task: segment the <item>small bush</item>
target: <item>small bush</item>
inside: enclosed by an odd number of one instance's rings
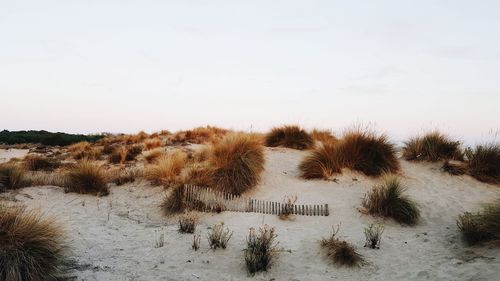
[[[184,233],[194,233],[196,226],[198,218],[194,215],[192,214],[188,214],[180,217],[178,221],[179,227],[179,232]]]
[[[312,147],[314,143],[312,138],[306,131],[302,129],[298,126],[292,125],[277,127],[272,129],[265,137],[266,146],[271,147],[276,147],[280,146],[290,148],[301,150],[307,149]]]
[[[135,160],[137,156],[141,154],[143,150],[143,147],[140,145],[132,145],[134,146],[127,147],[126,161],[133,161]]]
[[[149,150],[160,147],[163,145],[163,141],[161,139],[157,138],[152,138],[144,141],[145,149],[148,150]]]
[[[449,160],[447,159],[459,160],[463,160],[463,154],[460,149],[460,142],[451,140],[446,136],[436,131],[425,134],[423,137],[415,137],[404,143],[403,152],[403,157],[407,160],[435,162],[441,160]]]
[[[338,144],[330,142],[325,142],[320,145],[315,147],[304,159],[300,164],[299,168],[301,172],[301,177],[305,179],[315,179],[319,178],[324,179],[328,179],[337,173],[340,173],[343,165],[341,154],[339,150],[340,148]]]
[[[225,249],[227,245],[228,241],[229,241],[233,234],[234,233],[227,228],[227,226],[224,230],[224,224],[222,221],[221,223],[213,225],[211,229],[212,230],[208,232],[207,236],[209,244],[211,249],[215,249],[220,248]]]
[[[167,155],[166,154],[165,150],[163,148],[160,148],[149,151],[148,153],[145,154],[144,160],[145,159],[147,163],[151,164],[156,162],[157,160],[163,156]]]
[[[5,164],[0,164],[0,192],[4,191],[8,189],[15,189],[23,187],[23,177],[26,171],[21,167],[13,163],[7,163]]]
[[[34,281],[55,280],[62,275],[62,267],[65,262],[66,245],[63,229],[51,218],[43,218],[38,211],[29,211],[24,208],[16,206],[12,207],[0,206],[0,280],[17,281]]]
[[[259,229],[259,234],[257,234],[254,228],[251,228],[249,234],[247,238],[247,246],[244,252],[244,257],[247,270],[250,274],[262,271],[267,271],[271,266],[277,257],[278,255],[277,244],[275,240],[277,236],[275,233],[275,229],[266,225],[264,227]]]
[[[104,171],[103,171],[102,167],[89,160],[84,159],[79,162],[73,167],[69,170],[67,175],[68,181],[65,188],[67,192],[74,192],[84,194],[91,194],[101,196],[109,194],[109,190],[107,184],[107,178]]]
[[[147,166],[145,170],[145,177],[149,180],[155,184],[169,185],[181,182],[180,175],[186,163],[187,159],[187,154],[181,151],[177,150],[167,154],[159,159],[156,164]]]
[[[341,266],[360,266],[363,261],[362,256],[356,251],[355,247],[350,244],[346,241],[338,239],[336,236],[338,232],[340,227],[336,229],[334,228],[333,234],[328,238],[323,238],[320,243],[321,246],[324,250],[327,256],[332,260],[334,264]]]
[[[186,209],[187,205],[185,201],[184,192],[184,186],[181,184],[177,184],[170,192],[165,198],[161,206],[163,211],[165,215],[170,215],[183,212]]]
[[[210,166],[213,170],[213,184],[216,189],[238,195],[253,187],[259,182],[261,173],[264,169],[265,160],[263,147],[260,141],[256,136],[249,134],[230,134],[225,137],[219,142],[213,145],[209,160]]]
[[[466,173],[467,171],[466,167],[464,165],[460,164],[456,164],[449,161],[445,161],[442,166],[441,168],[443,171],[452,175],[462,175]]]
[[[27,170],[34,171],[38,171],[42,170],[47,171],[51,171],[59,167],[60,163],[53,159],[36,155],[29,155],[24,158],[24,166]]]
[[[190,130],[178,132],[169,137],[173,143],[192,143],[199,144],[216,141],[224,136],[228,131],[228,130],[211,126],[204,127],[198,127]]]
[[[378,176],[385,173],[390,172],[392,173],[400,170],[400,166],[396,154],[396,148],[388,139],[385,135],[377,135],[373,132],[368,131],[366,130],[359,129],[349,131],[345,134],[339,144],[339,152],[342,156],[336,156],[341,158],[344,166],[344,167],[361,172],[368,176]]]
[[[380,243],[382,235],[384,230],[384,226],[379,224],[370,224],[369,226],[364,229],[365,239],[366,239],[365,246],[374,249],[380,249]]]
[[[500,143],[495,143],[497,144],[481,145],[477,146],[473,149],[467,149],[466,153],[467,159],[467,165],[468,173],[473,177],[483,182],[492,183],[500,183]]]
[[[383,216],[386,217],[390,217],[401,223],[412,225],[416,224],[420,216],[420,213],[416,203],[408,197],[403,194],[407,188],[402,183],[399,177],[391,175],[388,175],[384,177],[382,184],[374,187],[371,192],[367,193],[363,201],[363,205],[370,214]]]
[[[126,147],[121,146],[114,149],[109,158],[109,162],[113,164],[122,164],[126,162],[128,151]]]
[[[485,205],[481,211],[475,214],[467,212],[459,216],[457,223],[458,228],[462,233],[465,240],[471,245],[480,242],[492,240],[500,240],[500,199],[495,202]]]

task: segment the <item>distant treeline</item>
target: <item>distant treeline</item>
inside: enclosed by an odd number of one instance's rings
[[[60,132],[54,133],[42,130],[40,131],[36,131],[32,130],[28,131],[12,131],[4,130],[0,132],[0,143],[9,144],[37,143],[39,143],[46,145],[56,145],[63,146],[83,141],[94,142],[104,137],[104,135],[92,135],[72,134],[62,133]]]

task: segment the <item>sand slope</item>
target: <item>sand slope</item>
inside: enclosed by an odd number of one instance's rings
[[[363,196],[377,181],[347,171],[338,178],[338,183],[327,181],[305,181],[298,178],[298,165],[305,152],[279,148],[266,150],[267,163],[261,184],[250,195],[255,198],[281,201],[284,195],[298,195],[298,203],[329,204],[331,213],[329,217],[298,217],[293,221],[281,221],[276,216],[244,213],[201,214],[201,222],[197,229],[202,235],[202,247],[197,253],[190,249],[192,236],[178,233],[175,218],[165,218],[158,207],[163,197],[162,188],[139,183],[112,188],[110,196],[101,198],[74,194],[65,194],[61,188],[53,187],[28,188],[2,196],[12,198],[57,217],[66,225],[73,248],[73,256],[79,265],[70,273],[80,280],[496,280],[500,267],[500,249],[487,245],[480,247],[466,247],[461,240],[455,222],[458,215],[467,210],[475,210],[480,204],[500,197],[500,188],[481,183],[467,176],[450,176],[439,171],[439,165],[402,162],[403,174],[409,186],[408,191],[421,206],[423,219],[417,227],[405,227],[391,221],[385,221],[386,227],[380,251],[363,248],[364,242],[363,228],[378,219],[357,212]],[[277,262],[269,272],[250,277],[246,274],[242,252],[249,227],[260,227],[263,223],[276,227],[280,247],[284,249]],[[333,225],[341,225],[340,236],[356,245],[367,263],[360,268],[338,268],[330,264],[321,253],[318,242],[321,238],[330,234]],[[222,220],[234,233],[227,250],[210,251],[206,238],[207,227]],[[153,247],[160,232],[165,234],[165,245],[161,248]]]

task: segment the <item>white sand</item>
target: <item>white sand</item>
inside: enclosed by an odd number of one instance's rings
[[[0,163],[3,163],[8,161],[9,159],[14,158],[23,158],[29,151],[29,149],[0,149]]]
[[[63,193],[62,188],[50,187],[21,189],[15,198],[31,207],[39,207],[47,213],[58,217],[68,230],[74,257],[80,265],[72,274],[79,280],[497,280],[500,269],[500,249],[489,246],[469,247],[462,242],[456,226],[456,216],[467,210],[474,210],[484,203],[500,197],[500,188],[481,183],[467,176],[450,176],[439,171],[439,165],[402,162],[403,174],[409,186],[408,191],[421,206],[423,220],[415,227],[405,227],[387,219],[380,251],[364,248],[363,228],[378,219],[357,212],[363,196],[377,181],[348,172],[338,177],[338,183],[323,181],[305,181],[298,178],[298,164],[305,153],[286,149],[266,149],[267,163],[261,184],[252,192],[252,196],[259,199],[281,200],[284,195],[299,195],[298,203],[330,204],[330,217],[296,217],[295,221],[282,221],[275,216],[249,213],[201,214],[201,222],[197,229],[202,235],[202,247],[197,253],[191,250],[192,235],[178,233],[175,218],[167,219],[162,215],[158,206],[162,200],[162,188],[139,183],[113,188],[110,196],[101,198],[90,196]],[[265,223],[277,228],[279,246],[285,249],[269,272],[250,277],[246,274],[242,251],[249,228],[260,226]],[[320,251],[318,240],[330,234],[332,226],[342,223],[340,235],[356,246],[368,263],[360,268],[339,268],[330,264]],[[209,250],[206,238],[207,227],[222,220],[235,233],[226,250]],[[155,234],[165,233],[165,245],[161,248],[154,248]]]

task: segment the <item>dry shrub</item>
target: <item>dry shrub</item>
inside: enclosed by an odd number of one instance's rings
[[[4,164],[0,164],[0,192],[5,191],[9,189],[15,189],[20,188],[24,186],[23,180],[25,171],[22,167],[14,163],[6,163]]]
[[[327,130],[323,130],[313,129],[310,134],[310,135],[314,141],[323,142],[321,143],[330,142],[334,142],[338,140],[332,133],[331,131]]]
[[[401,179],[394,175],[386,175],[380,185],[374,186],[371,192],[366,194],[362,204],[370,214],[383,216],[384,217],[390,217],[399,222],[409,225],[413,225],[417,223],[420,217],[420,213],[416,203],[411,199],[403,194],[406,190],[406,188],[402,183]]]
[[[462,175],[466,173],[467,171],[466,166],[460,163],[453,163],[447,160],[447,161],[444,162],[441,168],[444,172],[446,172],[452,175]]]
[[[47,171],[51,171],[59,167],[60,163],[56,160],[51,158],[38,156],[39,155],[27,155],[24,159],[24,166],[27,170],[32,171],[38,171],[42,170]]]
[[[374,249],[380,249],[380,243],[382,235],[384,230],[384,226],[380,224],[370,224],[369,226],[364,229],[364,233],[366,241],[364,246],[367,247]]]
[[[283,220],[291,220],[292,218],[293,213],[295,204],[297,200],[298,199],[296,195],[294,196],[285,196],[281,205],[281,209],[280,211],[279,218]]]
[[[108,172],[109,176],[108,177],[110,182],[114,183],[119,186],[128,183],[133,182],[138,178],[142,177],[144,172],[140,169],[136,168],[126,168],[120,167],[122,168],[117,168],[109,170]]]
[[[128,144],[137,144],[141,143],[146,139],[150,136],[149,135],[143,131],[140,131],[140,132],[134,135],[132,135],[124,136],[125,143]]]
[[[151,164],[157,161],[157,159],[161,158],[161,157],[166,155],[166,153],[164,149],[162,148],[157,148],[146,153],[144,157],[147,163]]]
[[[483,145],[479,145],[472,149],[467,149],[466,153],[467,161],[467,165],[468,173],[473,177],[483,182],[492,183],[500,183],[500,143],[492,144]]]
[[[101,153],[105,155],[109,155],[113,153],[117,148],[117,145],[115,144],[105,144],[102,149],[101,152]]]
[[[449,160],[447,159],[459,160],[463,160],[463,154],[460,149],[460,142],[451,140],[446,136],[437,131],[426,133],[423,137],[415,137],[404,143],[403,152],[403,157],[407,160],[435,162],[441,160]]]
[[[236,133],[225,136],[220,142],[213,144],[209,160],[210,166],[213,170],[213,183],[215,188],[219,190],[238,195],[253,187],[259,182],[261,173],[264,169],[265,158],[264,157],[264,150],[262,144],[258,138],[251,134]]]
[[[65,255],[67,250],[64,231],[56,222],[53,218],[44,218],[38,211],[30,211],[18,206],[0,206],[0,280],[17,281],[32,281],[57,280],[62,274],[62,268],[65,263]]]
[[[312,138],[306,131],[295,125],[288,125],[286,126],[278,127],[274,128],[267,134],[265,138],[266,146],[271,147],[276,147],[280,146],[290,148],[302,150],[310,148],[313,146],[314,142]]]
[[[333,228],[333,234],[328,238],[323,238],[320,243],[327,256],[332,260],[334,264],[341,266],[360,266],[363,261],[362,257],[356,250],[354,246],[350,244],[346,241],[338,239],[336,236],[338,232],[340,227],[336,228],[338,229]]]
[[[85,142],[81,142],[68,146],[68,149],[71,154],[73,158],[77,160],[86,158],[87,159],[91,159],[95,160],[100,159],[102,150],[96,147],[92,147],[91,143]]]
[[[109,190],[107,184],[107,178],[105,173],[102,167],[90,160],[85,159],[80,161],[73,167],[69,169],[67,176],[67,182],[65,188],[67,192],[74,192],[84,194],[91,194],[100,196],[109,194]]]
[[[85,142],[79,142],[68,146],[68,151],[71,152],[76,152],[84,150],[87,150],[91,148],[91,144],[89,142]]]
[[[315,179],[317,178],[328,179],[336,173],[340,173],[343,165],[341,155],[342,155],[339,150],[340,146],[336,143],[330,142],[325,142],[320,145],[316,146],[303,160],[300,164],[299,168],[301,172],[301,177],[307,179]]]
[[[228,130],[216,127],[210,126],[204,127],[198,127],[190,130],[182,131],[176,133],[169,139],[174,143],[191,143],[198,144],[216,141],[224,136],[228,131]]]
[[[194,233],[198,220],[197,216],[193,214],[188,214],[181,216],[178,221],[179,228],[179,232],[184,233]]]
[[[31,172],[27,172],[23,175],[22,184],[24,186],[55,186],[64,187],[67,181],[67,177],[58,173],[54,172],[33,171]]]
[[[377,135],[373,132],[366,130],[356,129],[346,132],[339,144],[339,150],[344,167],[361,172],[368,176],[378,176],[384,173],[391,172],[391,173],[399,171],[400,165],[396,155],[396,148],[388,139],[385,135]]]
[[[259,229],[259,233],[257,234],[254,228],[250,228],[249,234],[247,238],[247,246],[244,252],[244,257],[247,270],[250,274],[254,274],[261,271],[267,271],[275,261],[278,255],[277,244],[275,240],[277,236],[275,233],[275,229],[266,225],[264,227]]]
[[[197,186],[206,187],[210,187],[214,185],[214,169],[206,165],[200,164],[195,164],[188,167],[183,175],[182,182],[189,184],[192,184]]]
[[[161,139],[157,138],[152,138],[150,139],[146,139],[144,143],[146,151],[147,150],[149,150],[160,147],[163,145],[163,141]]]
[[[233,234],[233,232],[229,230],[230,229],[226,227],[224,230],[224,223],[222,222],[212,226],[211,229],[212,230],[207,233],[207,238],[211,249],[215,249],[220,248],[225,249],[227,246],[228,241],[229,241]]]
[[[181,172],[185,165],[187,160],[187,154],[184,152],[179,150],[175,150],[158,159],[157,163],[152,165],[147,166],[145,170],[145,177],[149,180],[155,184],[159,184],[168,185],[181,182],[180,176]]]
[[[457,223],[458,228],[460,229],[466,242],[472,245],[480,242],[492,240],[500,240],[500,200],[494,201],[496,202],[485,205],[481,211],[475,214],[467,212],[459,216]]]
[[[115,149],[111,154],[109,158],[109,162],[113,164],[121,164],[125,163],[127,156],[128,151],[126,147],[122,146],[116,148]]]
[[[133,161],[135,160],[137,156],[141,154],[143,150],[143,146],[139,144],[138,145],[134,145],[127,147],[126,161]]]
[[[185,199],[184,187],[182,184],[178,184],[166,195],[161,207],[165,215],[170,215],[178,213],[181,213],[186,209],[187,205]]]

